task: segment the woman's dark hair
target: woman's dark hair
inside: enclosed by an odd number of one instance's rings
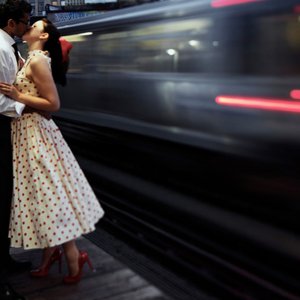
[[[60,34],[57,28],[48,20],[44,18],[45,19],[42,19],[44,26],[44,32],[49,34],[49,35],[48,39],[44,45],[44,51],[48,51],[50,55],[51,59],[51,64],[52,74],[55,82],[62,85],[62,86],[66,85],[66,74],[63,65],[62,50],[61,45],[59,40],[60,36]]]

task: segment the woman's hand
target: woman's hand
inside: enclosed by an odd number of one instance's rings
[[[4,94],[9,97],[15,100],[18,100],[20,92],[17,89],[14,85],[12,85],[5,83],[1,82],[0,85],[0,93]]]

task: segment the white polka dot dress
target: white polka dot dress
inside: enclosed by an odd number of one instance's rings
[[[104,213],[95,195],[85,177],[81,169],[58,128],[54,122],[43,117],[37,113],[26,113],[22,117],[14,119],[12,123],[14,189],[10,222],[9,235],[12,247],[22,247],[27,249],[51,247],[69,241],[94,230],[97,223]],[[43,55],[45,59],[50,60],[42,51],[34,51],[29,53],[28,60],[17,76],[16,84],[23,93],[29,93],[33,95],[38,95],[37,89],[31,81],[25,77],[25,69],[33,55]]]

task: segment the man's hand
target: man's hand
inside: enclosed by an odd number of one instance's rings
[[[18,99],[20,93],[17,88],[13,85],[1,82],[0,83],[0,93],[4,94],[9,97],[15,100],[19,100]]]

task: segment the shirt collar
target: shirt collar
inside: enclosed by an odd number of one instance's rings
[[[6,32],[2,29],[0,29],[0,34],[8,44],[13,45],[15,42],[15,40]]]

